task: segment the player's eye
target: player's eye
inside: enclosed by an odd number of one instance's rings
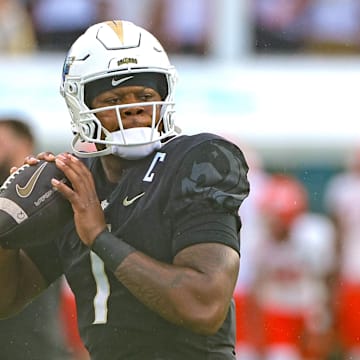
[[[143,101],[152,101],[156,100],[156,99],[158,95],[156,91],[150,88],[146,88],[139,94],[139,98]]]
[[[119,98],[117,97],[113,97],[115,98],[110,98],[105,100],[104,103],[109,106],[116,105],[120,103],[121,102]]]

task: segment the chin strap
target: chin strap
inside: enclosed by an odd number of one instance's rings
[[[103,156],[108,155],[112,153],[110,147],[104,148],[106,149],[100,150],[96,149],[95,144],[93,143],[88,142],[84,142],[81,138],[79,134],[76,134],[72,140],[71,145],[72,150],[75,155],[81,158],[85,158]]]

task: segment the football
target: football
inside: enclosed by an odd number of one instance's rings
[[[48,162],[41,160],[37,165],[31,165],[25,164],[7,178],[0,188],[0,246],[7,248],[23,248],[35,246],[47,243],[53,240],[59,233],[66,223],[70,221],[73,216],[73,212],[70,203],[57,191],[51,186],[51,179],[55,178],[71,186],[70,182],[64,175],[62,171],[57,168],[54,162]]]

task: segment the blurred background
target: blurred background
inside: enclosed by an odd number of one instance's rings
[[[37,151],[49,150],[55,152],[70,150],[70,118],[59,90],[62,65],[69,46],[89,25],[103,20],[116,19],[130,20],[154,33],[167,50],[180,75],[180,81],[177,90],[177,122],[186,134],[203,131],[220,133],[238,143],[248,158],[255,184],[259,171],[263,177],[278,173],[293,176],[307,191],[306,212],[318,214],[330,221],[335,231],[325,243],[333,259],[325,272],[335,286],[345,283],[360,284],[360,276],[354,276],[348,281],[342,279],[343,253],[351,253],[355,259],[360,252],[349,250],[341,243],[345,225],[338,225],[353,213],[355,222],[346,225],[358,234],[354,228],[360,214],[360,205],[355,209],[360,188],[356,167],[360,160],[359,145],[360,131],[356,125],[360,117],[360,108],[357,93],[360,81],[360,0],[105,0],[0,0],[0,117],[20,117],[32,126],[37,142]],[[360,346],[354,341],[343,342],[337,335],[325,345],[330,351],[306,357],[316,359],[360,359]],[[255,273],[253,258],[245,252],[243,278],[239,280],[239,289],[246,293],[253,283],[251,273]],[[254,217],[261,207],[253,194],[244,210],[244,216]],[[329,312],[329,333],[338,333],[336,311],[332,306]],[[337,190],[331,183],[340,175],[353,176],[351,182],[341,178]],[[329,299],[337,298],[339,292],[328,292]],[[243,245],[251,230],[244,228]],[[249,351],[241,359],[254,359]],[[254,349],[249,341],[244,348]],[[360,300],[353,300],[360,310]],[[254,191],[263,187],[254,185]],[[285,360],[294,359],[289,354]]]
[[[186,0],[182,1],[170,0],[64,0],[60,4],[55,0],[0,0],[0,113],[19,112],[33,122],[39,139],[39,147],[57,151],[68,146],[70,136],[69,119],[65,105],[58,91],[62,64],[70,44],[92,23],[116,17],[133,21],[153,32],[165,46],[180,74],[180,80],[177,91],[179,125],[188,133],[205,130],[229,132],[260,153],[267,168],[283,168],[300,174],[313,192],[311,207],[319,209],[322,193],[320,184],[341,166],[345,156],[357,142],[360,135],[353,127],[360,113],[356,91],[360,75],[359,68],[360,42],[359,1],[353,0]]]

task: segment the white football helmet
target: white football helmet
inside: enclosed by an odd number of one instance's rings
[[[130,22],[117,20],[99,23],[88,28],[85,33],[76,40],[70,49],[64,62],[62,79],[60,91],[65,100],[71,116],[74,138],[71,145],[75,154],[81,157],[97,156],[111,154],[115,154],[126,159],[136,159],[146,156],[161,145],[161,141],[180,133],[174,122],[174,89],[177,79],[176,69],[170,63],[167,55],[161,44],[152,34]],[[106,84],[107,90],[133,78],[154,78],[161,78],[162,82],[162,101],[110,106],[102,108],[90,109],[88,97],[94,84]],[[124,129],[119,111],[124,108],[139,106],[153,106],[152,128],[140,128]],[[118,116],[119,130],[114,132],[110,132],[102,126],[95,114],[113,108]],[[92,144],[93,150],[84,152],[83,148],[89,148],[80,144]],[[160,120],[156,122],[156,110],[161,107]],[[98,150],[94,145],[103,144]]]

